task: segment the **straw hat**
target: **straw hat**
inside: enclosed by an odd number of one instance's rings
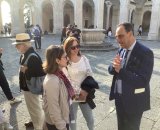
[[[31,40],[29,34],[25,33],[19,33],[21,34],[17,34],[16,37],[16,42],[13,42],[12,45],[22,44],[28,42],[34,42],[34,40]]]

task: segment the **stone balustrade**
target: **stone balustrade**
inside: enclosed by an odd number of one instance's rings
[[[105,36],[106,35],[102,32],[106,31],[103,29],[83,29],[82,32],[82,42],[80,43],[85,44],[102,44]]]

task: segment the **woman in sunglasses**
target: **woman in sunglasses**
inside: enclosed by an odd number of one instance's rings
[[[86,98],[88,94],[87,92],[81,89],[81,84],[86,77],[88,75],[92,75],[92,71],[88,60],[83,54],[82,56],[80,52],[80,48],[79,41],[74,37],[68,37],[65,41],[63,47],[65,51],[66,52],[69,59],[69,62],[66,70],[66,74],[68,78],[69,78],[72,85],[74,89],[76,97],[76,99],[73,103],[73,110],[75,118],[75,119],[77,118],[77,114],[78,106],[79,106],[87,123],[88,129],[90,130],[94,130],[94,121],[93,117],[92,110],[89,105],[88,103],[82,103],[80,102],[85,102]],[[76,122],[71,122],[70,124],[71,130],[76,130]]]
[[[62,68],[67,66],[67,58],[65,53],[62,47],[52,45],[48,47],[46,51],[46,60],[43,65],[44,69],[47,74],[44,81],[43,86],[44,90],[43,97],[43,107],[45,114],[45,120],[48,130],[69,130],[69,116],[71,113],[69,109],[70,107],[70,101],[74,95],[74,91],[69,81],[62,71]]]

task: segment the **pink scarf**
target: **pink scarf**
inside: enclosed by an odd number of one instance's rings
[[[63,72],[61,71],[56,71],[54,74],[61,79],[62,79],[66,87],[68,92],[69,98],[73,99],[75,94],[74,93],[73,87],[72,86],[70,82]]]

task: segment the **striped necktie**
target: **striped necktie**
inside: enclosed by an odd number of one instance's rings
[[[123,63],[123,68],[127,67],[126,66],[127,58],[129,50],[126,50],[123,60],[124,60]]]

